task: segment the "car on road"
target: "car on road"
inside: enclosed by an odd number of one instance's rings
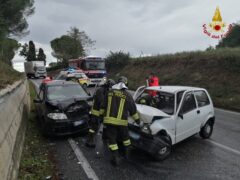
[[[50,135],[57,135],[55,136],[67,135],[77,133],[84,132],[88,130],[88,125],[89,117],[90,105],[92,98],[78,83],[70,81],[55,80],[49,81],[44,82],[40,85],[39,92],[36,99],[34,101],[36,107],[36,111],[40,124],[41,129],[43,134],[47,136]]]
[[[154,156],[156,159],[161,160],[165,159],[170,153],[173,145],[180,142],[189,137],[199,133],[203,139],[211,137],[215,120],[214,109],[212,101],[209,94],[206,89],[193,87],[177,86],[161,86],[145,87],[143,86],[138,88],[133,97],[137,105],[137,109],[140,115],[141,123],[139,127],[130,117],[129,122],[129,132],[133,145],[144,150]],[[156,96],[152,96],[152,91],[156,92]]]
[[[55,80],[65,80],[69,81],[70,80],[74,81],[79,82],[79,84],[83,86],[85,88],[87,88],[90,84],[90,80],[85,73],[81,72],[71,72],[71,73],[67,71],[62,71],[59,73],[60,74],[56,76]]]

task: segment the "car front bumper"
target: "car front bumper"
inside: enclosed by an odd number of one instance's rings
[[[131,139],[132,145],[137,148],[141,149],[151,154],[155,154],[161,147],[164,147],[164,145],[157,139],[152,135],[151,134],[147,134],[142,132],[139,127],[133,125],[129,125],[129,135]]]
[[[88,121],[86,120],[78,119],[80,120],[70,121],[72,120],[57,121],[49,119],[49,121],[45,124],[46,130],[45,130],[48,135],[61,136],[70,135],[79,133],[83,132],[87,132],[87,131],[89,128]]]

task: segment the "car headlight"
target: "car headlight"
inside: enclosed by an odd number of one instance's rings
[[[63,113],[50,113],[46,116],[49,118],[55,120],[60,120],[67,119],[67,116]]]
[[[151,134],[151,130],[149,124],[143,124],[141,128],[141,131],[147,134]]]

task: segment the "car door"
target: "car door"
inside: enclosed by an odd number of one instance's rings
[[[199,130],[200,132],[201,124],[204,124],[207,119],[208,121],[208,118],[213,116],[213,108],[209,98],[207,94],[204,90],[198,90],[194,91],[194,94],[196,98],[197,102],[198,109],[199,115]]]
[[[194,134],[198,132],[198,128],[199,120],[198,111],[196,101],[194,95],[192,91],[188,91],[190,92],[186,92],[183,99],[179,110],[178,115],[176,118],[176,143],[181,141]]]
[[[40,119],[44,116],[44,110],[45,112],[44,107],[45,104],[44,101],[45,97],[44,99],[45,95],[45,85],[41,86],[40,85],[40,89],[38,95],[38,99],[40,100],[39,103],[35,104],[37,105],[38,115]]]
[[[146,86],[141,86],[134,92],[133,97],[134,101],[135,100],[141,95],[144,90],[145,90]]]

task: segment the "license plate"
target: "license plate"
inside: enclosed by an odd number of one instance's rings
[[[140,139],[140,135],[132,131],[129,131],[129,136],[134,139],[136,140]]]
[[[73,122],[73,125],[76,126],[82,125],[84,122],[84,120],[79,120],[81,121],[77,121]]]

